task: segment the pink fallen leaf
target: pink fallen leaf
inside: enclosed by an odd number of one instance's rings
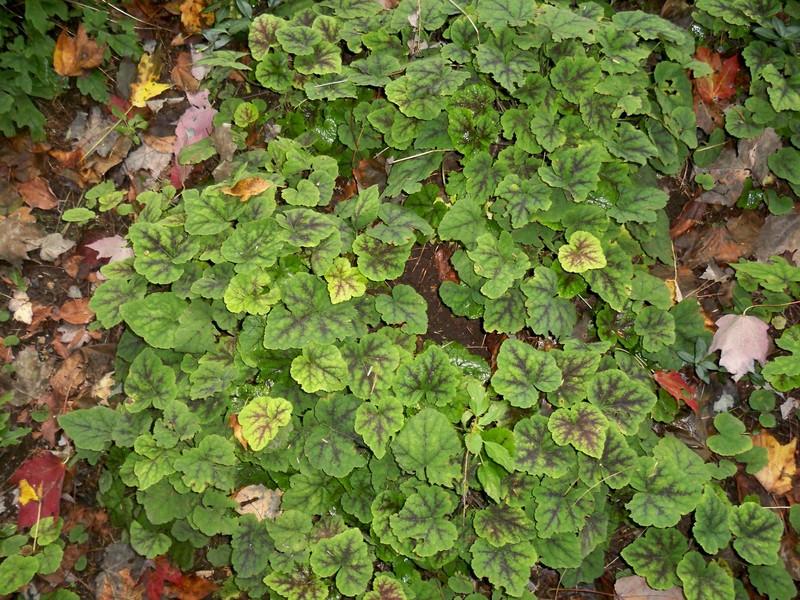
[[[27,460],[19,467],[9,479],[11,483],[18,484],[22,493],[18,516],[18,526],[23,527],[31,527],[44,517],[58,517],[60,510],[60,501],[65,471],[65,467],[62,461],[55,455],[49,452],[45,452]]]
[[[770,343],[770,338],[768,334],[768,324],[756,317],[744,315],[725,315],[716,322],[717,329],[712,341],[710,352],[721,350],[720,365],[726,368],[735,381],[754,369],[754,361],[757,360],[763,365],[766,361]]]
[[[90,244],[85,245],[96,252],[98,260],[103,259],[109,259],[108,263],[124,260],[133,256],[133,250],[127,245],[127,241],[122,237],[118,235],[114,235],[100,239]]]
[[[176,159],[184,147],[200,141],[209,136],[213,129],[213,118],[217,111],[211,106],[208,98],[209,94],[208,89],[193,93],[187,92],[187,98],[190,104],[189,108],[178,118],[175,134],[176,138],[173,150],[175,156],[171,174],[172,181],[177,187],[182,187],[183,182],[191,171],[192,165],[179,165]]]

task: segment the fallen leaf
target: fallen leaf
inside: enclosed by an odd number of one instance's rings
[[[92,397],[101,401],[101,403],[107,403],[115,384],[114,377],[113,378],[114,372],[112,371],[102,376],[93,386],[91,392]]]
[[[794,476],[797,470],[795,455],[797,444],[797,438],[782,446],[770,433],[761,433],[752,436],[753,445],[767,449],[768,464],[756,473],[755,477],[768,492],[780,495],[788,493],[792,488]]]
[[[800,400],[793,397],[789,397],[783,402],[779,408],[781,415],[782,419],[787,420],[800,406]]]
[[[192,73],[193,62],[191,53],[185,51],[178,54],[175,64],[171,71],[170,75],[175,87],[183,91],[196,92],[199,87],[199,81]]]
[[[615,583],[616,598],[619,600],[684,600],[683,594],[680,588],[674,587],[664,590],[655,590],[649,587],[643,577],[635,576],[629,576],[618,579]]]
[[[660,387],[672,396],[676,401],[686,403],[695,413],[699,413],[699,406],[696,399],[696,388],[685,380],[682,374],[676,371],[655,371],[653,377]]]
[[[172,154],[171,149],[166,152],[161,152],[144,143],[128,155],[123,164],[127,172],[132,175],[139,171],[147,171],[150,175],[150,180],[154,182],[168,167],[171,161]]]
[[[145,583],[148,600],[160,600],[164,595],[165,582],[178,583],[183,577],[181,571],[170,564],[166,557],[162,556],[155,559],[155,569],[147,573]]]
[[[386,162],[381,158],[379,159],[362,159],[353,170],[353,175],[358,185],[358,190],[363,190],[374,185],[378,185],[380,192],[385,188],[387,180]]]
[[[145,596],[145,591],[136,581],[132,576],[129,569],[125,568],[113,573],[103,571],[99,577],[95,596],[97,600],[142,600]]]
[[[39,247],[42,233],[39,227],[30,221],[29,213],[25,212],[28,208],[18,210],[4,219],[0,219],[0,259],[18,265],[24,260],[28,259],[28,252]]]
[[[76,351],[67,357],[61,364],[57,370],[50,378],[50,384],[53,391],[60,399],[67,400],[83,385],[86,377],[86,361],[81,351]]]
[[[762,365],[765,363],[770,343],[770,338],[768,334],[768,324],[753,316],[728,314],[723,316],[716,321],[717,329],[713,337],[709,352],[721,351],[720,365],[726,368],[736,382],[747,373],[753,371],[754,361],[758,360]]]
[[[71,37],[64,29],[57,39],[53,56],[53,63],[54,69],[59,75],[73,77],[84,75],[85,71],[99,66],[103,60],[105,46],[89,39],[82,23],[78,28],[76,37]]]
[[[53,233],[46,236],[40,240],[40,256],[43,261],[51,262],[75,246],[75,242],[64,238],[61,233]]]
[[[280,505],[283,491],[279,489],[270,489],[261,484],[244,486],[232,498],[238,505],[235,510],[240,514],[254,514],[259,521],[266,519],[273,519],[280,513]]]
[[[160,83],[158,81],[161,72],[160,66],[151,53],[144,53],[139,62],[137,68],[137,78],[135,82],[131,84],[131,89],[130,102],[132,106],[142,108],[146,106],[147,101],[159,95],[171,87],[170,84]]]
[[[159,152],[171,154],[175,145],[176,137],[175,135],[171,135],[157,136],[149,133],[145,133],[141,136],[144,144]]]
[[[48,385],[48,380],[53,370],[54,359],[50,356],[45,360],[41,360],[36,349],[31,346],[26,346],[18,352],[14,365],[15,369],[14,382],[14,395],[10,403],[15,406],[23,406],[37,400],[44,395]]]
[[[800,214],[794,213],[780,216],[769,215],[766,219],[755,245],[755,257],[762,262],[767,262],[770,256],[779,255],[789,252],[794,254],[793,262],[796,264],[800,263]]]
[[[184,181],[192,169],[192,165],[178,165],[177,157],[185,146],[191,145],[204,139],[210,135],[213,129],[213,118],[217,111],[211,107],[209,100],[209,90],[202,90],[195,93],[187,93],[186,97],[190,104],[189,108],[179,117],[175,131],[176,141],[173,149],[174,157],[172,180],[176,187],[182,187]]]
[[[780,136],[771,128],[765,128],[758,137],[750,139],[743,139],[738,142],[738,155],[750,170],[756,185],[760,186],[770,174],[769,168],[767,162],[769,157],[782,147],[782,142]]]
[[[32,498],[28,491],[24,505],[21,500],[17,519],[19,527],[30,527],[45,517],[58,517],[60,509],[60,500],[65,470],[64,463],[55,455],[49,452],[45,452],[25,461],[8,480],[12,483],[20,485],[20,499],[22,499],[22,481],[36,492]]]
[[[42,177],[37,177],[29,181],[17,184],[17,189],[25,202],[29,207],[45,210],[49,210],[57,206],[58,202],[48,184]]]
[[[68,323],[75,325],[81,325],[86,324],[93,320],[94,316],[94,312],[89,307],[89,298],[67,300],[60,308],[58,312],[58,318]]]
[[[109,263],[120,261],[133,257],[133,251],[128,245],[126,240],[122,237],[118,235],[98,239],[94,242],[86,245],[86,247],[96,252],[98,260],[107,259]]]
[[[725,148],[715,162],[704,168],[694,167],[695,174],[707,174],[714,178],[714,188],[701,194],[696,201],[712,204],[719,204],[725,206],[733,206],[739,198],[744,188],[745,182],[750,175],[750,167],[736,152],[733,148]]]
[[[32,323],[33,315],[33,305],[28,295],[23,291],[18,289],[13,292],[12,298],[9,300],[8,307],[12,314],[13,319],[19,322],[29,325]]]
[[[241,202],[247,202],[251,197],[259,195],[274,185],[271,181],[258,177],[248,177],[237,181],[236,185],[223,187],[222,191],[226,194],[239,197]]]
[[[708,48],[702,46],[697,49],[696,59],[709,65],[713,71],[711,75],[694,79],[695,89],[699,97],[707,104],[715,104],[732,97],[736,92],[735,80],[740,69],[738,56],[734,55],[724,60],[721,56]]]
[[[42,493],[43,495],[43,490],[41,486],[37,491],[26,479],[22,479],[19,483],[19,488],[18,501],[20,506],[24,506],[33,501],[38,502],[41,498]]]
[[[242,428],[238,420],[238,415],[232,412],[229,416],[229,425],[233,432],[235,439],[240,443],[242,447],[246,450],[248,449],[248,443],[243,433]]]
[[[206,0],[184,0],[180,6],[181,22],[187,33],[197,33],[214,23],[214,12],[205,12],[206,4]]]

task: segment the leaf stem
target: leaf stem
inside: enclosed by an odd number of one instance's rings
[[[433,149],[426,151],[422,152],[406,157],[394,160],[387,160],[387,163],[391,164],[391,165],[409,160],[415,159],[423,156],[438,152],[449,152],[453,149]]]
[[[754,304],[744,309],[741,316],[746,316],[747,311],[754,308],[765,307],[784,307],[793,305],[800,304],[800,300],[796,300],[790,302],[774,304]]]

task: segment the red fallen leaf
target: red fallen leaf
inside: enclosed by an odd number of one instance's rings
[[[656,382],[675,399],[688,405],[695,413],[699,413],[699,406],[695,398],[696,392],[696,388],[685,380],[682,374],[676,371],[655,371],[653,376]]]
[[[20,485],[21,489],[29,486],[34,490],[38,499],[32,499],[19,507],[18,520],[18,527],[30,527],[36,524],[40,518],[52,516],[58,518],[60,509],[60,500],[65,471],[65,466],[59,458],[50,452],[45,452],[25,461],[14,473],[9,479],[9,482]]]
[[[733,55],[723,61],[720,55],[705,47],[699,47],[696,53],[697,60],[707,63],[713,70],[712,74],[694,80],[696,93],[706,104],[714,104],[732,97],[736,92],[735,80],[740,70],[738,55]]]
[[[435,250],[434,255],[434,264],[440,281],[450,281],[457,284],[461,282],[455,270],[450,262],[450,257],[452,256],[454,248],[446,245],[438,245]]]
[[[183,577],[182,573],[176,568],[171,565],[165,557],[158,557],[155,562],[156,568],[147,574],[146,579],[146,591],[148,600],[160,600],[163,596],[165,583],[179,583]]]

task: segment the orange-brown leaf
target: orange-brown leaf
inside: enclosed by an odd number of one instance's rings
[[[271,181],[258,177],[248,177],[238,181],[235,185],[222,188],[222,191],[226,194],[239,197],[242,202],[247,202],[251,197],[256,196],[264,192],[274,185]]]
[[[46,181],[41,177],[37,177],[26,182],[17,185],[17,189],[27,205],[33,208],[48,210],[56,207],[58,202]]]
[[[724,60],[720,55],[705,47],[699,47],[696,54],[696,59],[709,65],[713,71],[711,75],[695,79],[695,88],[698,95],[706,104],[714,104],[732,97],[736,94],[735,81],[740,69],[738,56],[734,55]]]
[[[791,440],[788,444],[782,445],[769,433],[761,433],[753,436],[753,445],[766,448],[768,459],[767,465],[757,472],[755,476],[764,488],[771,493],[780,495],[788,493],[792,488],[792,481],[797,469],[795,458],[795,453],[797,445],[797,438]]]
[[[670,394],[677,402],[683,402],[691,408],[695,413],[699,411],[699,406],[695,398],[696,394],[696,390],[694,386],[685,381],[683,375],[676,371],[656,371],[653,376],[658,385]]]
[[[198,33],[205,27],[210,26],[214,21],[214,14],[211,12],[204,12],[206,8],[206,0],[184,0],[180,6],[181,22],[185,30],[189,33]]]
[[[103,60],[105,46],[89,39],[82,23],[78,28],[77,35],[73,38],[63,29],[56,42],[53,58],[53,65],[56,72],[61,76],[75,77],[83,75],[85,71],[99,66]]]
[[[66,301],[59,310],[58,316],[61,320],[74,325],[81,325],[89,323],[94,317],[94,313],[89,307],[89,298],[80,298]]]

